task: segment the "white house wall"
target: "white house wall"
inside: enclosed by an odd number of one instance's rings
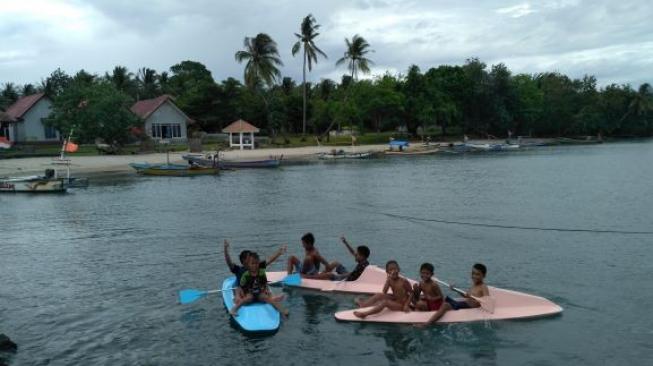
[[[169,101],[167,101],[158,108],[146,119],[144,127],[146,132],[149,136],[152,136],[152,123],[165,124],[180,124],[181,134],[180,139],[187,139],[187,123],[186,116],[180,113],[178,109],[171,105]]]
[[[42,98],[24,114],[22,121],[18,122],[17,127],[17,136],[16,141],[24,142],[39,141],[59,141],[59,133],[57,132],[55,138],[47,139],[45,137],[45,129],[41,120],[48,117],[50,115],[51,111],[52,102],[46,98]]]

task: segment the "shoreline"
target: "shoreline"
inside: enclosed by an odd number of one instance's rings
[[[253,150],[228,150],[222,152],[224,160],[262,160],[282,156],[282,165],[310,163],[319,161],[316,155],[334,150],[343,150],[347,152],[369,152],[378,153],[388,150],[388,144],[372,144],[374,145],[344,146],[314,146],[279,148],[265,148]],[[70,168],[72,176],[81,177],[111,175],[124,175],[136,172],[128,164],[133,163],[140,163],[144,162],[154,164],[166,163],[166,153],[147,153],[149,154],[76,156],[72,153],[68,156],[71,160]],[[0,159],[0,177],[4,177],[43,174],[46,169],[56,169],[58,176],[65,176],[66,166],[52,164],[54,156],[38,157]],[[169,152],[170,163],[187,163],[181,157],[189,151]],[[528,144],[553,142],[557,139],[539,138],[526,138],[521,141]],[[505,143],[505,139],[488,140],[474,139],[467,142],[475,144],[488,144]],[[422,142],[412,142],[407,151],[422,149]],[[451,143],[446,141],[436,141],[429,144],[434,147]]]

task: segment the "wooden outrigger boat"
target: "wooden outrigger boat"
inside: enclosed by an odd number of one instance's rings
[[[182,158],[192,163],[207,167],[212,167],[217,165],[220,169],[231,169],[254,168],[275,168],[279,167],[284,155],[277,157],[272,156],[268,159],[260,160],[228,160],[220,159],[218,154],[211,155],[211,154],[204,155],[200,154],[187,154],[182,156]]]
[[[47,169],[44,176],[9,177],[0,178],[0,192],[15,193],[61,193],[66,192],[66,186],[64,178],[57,178],[53,169]]]
[[[129,165],[137,171],[137,173],[144,175],[161,176],[185,176],[208,175],[213,175],[218,174],[220,168],[214,167],[205,167],[192,165],[176,164],[160,164],[138,163],[130,163]]]

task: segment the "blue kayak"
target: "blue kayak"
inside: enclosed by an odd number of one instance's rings
[[[265,333],[274,332],[278,330],[280,326],[280,314],[272,305],[264,303],[252,303],[254,304],[245,305],[240,308],[236,317],[232,317],[236,324],[245,332],[258,333]],[[228,311],[234,306],[234,291],[232,289],[235,284],[235,277],[232,276],[225,279],[222,286],[222,293],[224,304]]]

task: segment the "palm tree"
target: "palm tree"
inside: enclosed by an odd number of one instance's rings
[[[259,87],[263,83],[270,88],[281,75],[278,67],[283,65],[282,61],[280,60],[276,42],[268,35],[264,33],[258,33],[255,38],[245,37],[244,42],[244,50],[236,51],[235,58],[238,63],[246,62],[244,73],[245,84],[250,88],[259,91],[265,105],[268,122],[268,126],[272,127],[272,120],[270,112],[270,104],[263,90]]]
[[[129,72],[127,68],[123,66],[116,66],[113,71],[111,75],[108,76],[108,78],[116,87],[119,91],[127,92],[131,89],[132,85],[132,79],[133,73]]]
[[[157,75],[155,70],[145,67],[138,69],[136,78],[136,82],[138,90],[137,93],[137,100],[140,100],[140,97],[146,98],[150,98],[154,97],[157,93]]]
[[[374,64],[373,61],[365,57],[368,53],[373,51],[369,49],[370,45],[364,38],[356,34],[351,41],[346,38],[345,41],[347,46],[347,50],[342,58],[340,58],[336,63],[336,67],[346,63],[348,68],[351,72],[351,75],[354,80],[357,80],[358,72],[359,70],[366,74],[370,72],[369,66]]]
[[[281,74],[278,67],[283,65],[282,61],[280,60],[276,42],[268,35],[264,33],[259,33],[255,38],[245,37],[244,42],[245,49],[236,52],[235,57],[236,61],[240,63],[246,61],[244,73],[244,79],[247,86],[254,88],[262,82],[271,87]]]
[[[642,118],[645,124],[647,134],[651,135],[651,125],[648,121],[648,113],[653,110],[653,92],[650,84],[645,83],[639,86],[638,92],[633,95],[629,104],[627,110],[620,120],[619,125],[629,116],[634,116]]]
[[[312,15],[308,14],[303,20],[301,24],[301,34],[295,33],[298,40],[292,47],[292,55],[295,56],[303,46],[303,122],[302,135],[305,135],[306,131],[306,111],[307,107],[306,76],[306,68],[308,64],[309,73],[312,69],[312,64],[317,62],[317,54],[327,58],[326,54],[315,45],[314,39],[320,34],[316,32],[320,26]]]

